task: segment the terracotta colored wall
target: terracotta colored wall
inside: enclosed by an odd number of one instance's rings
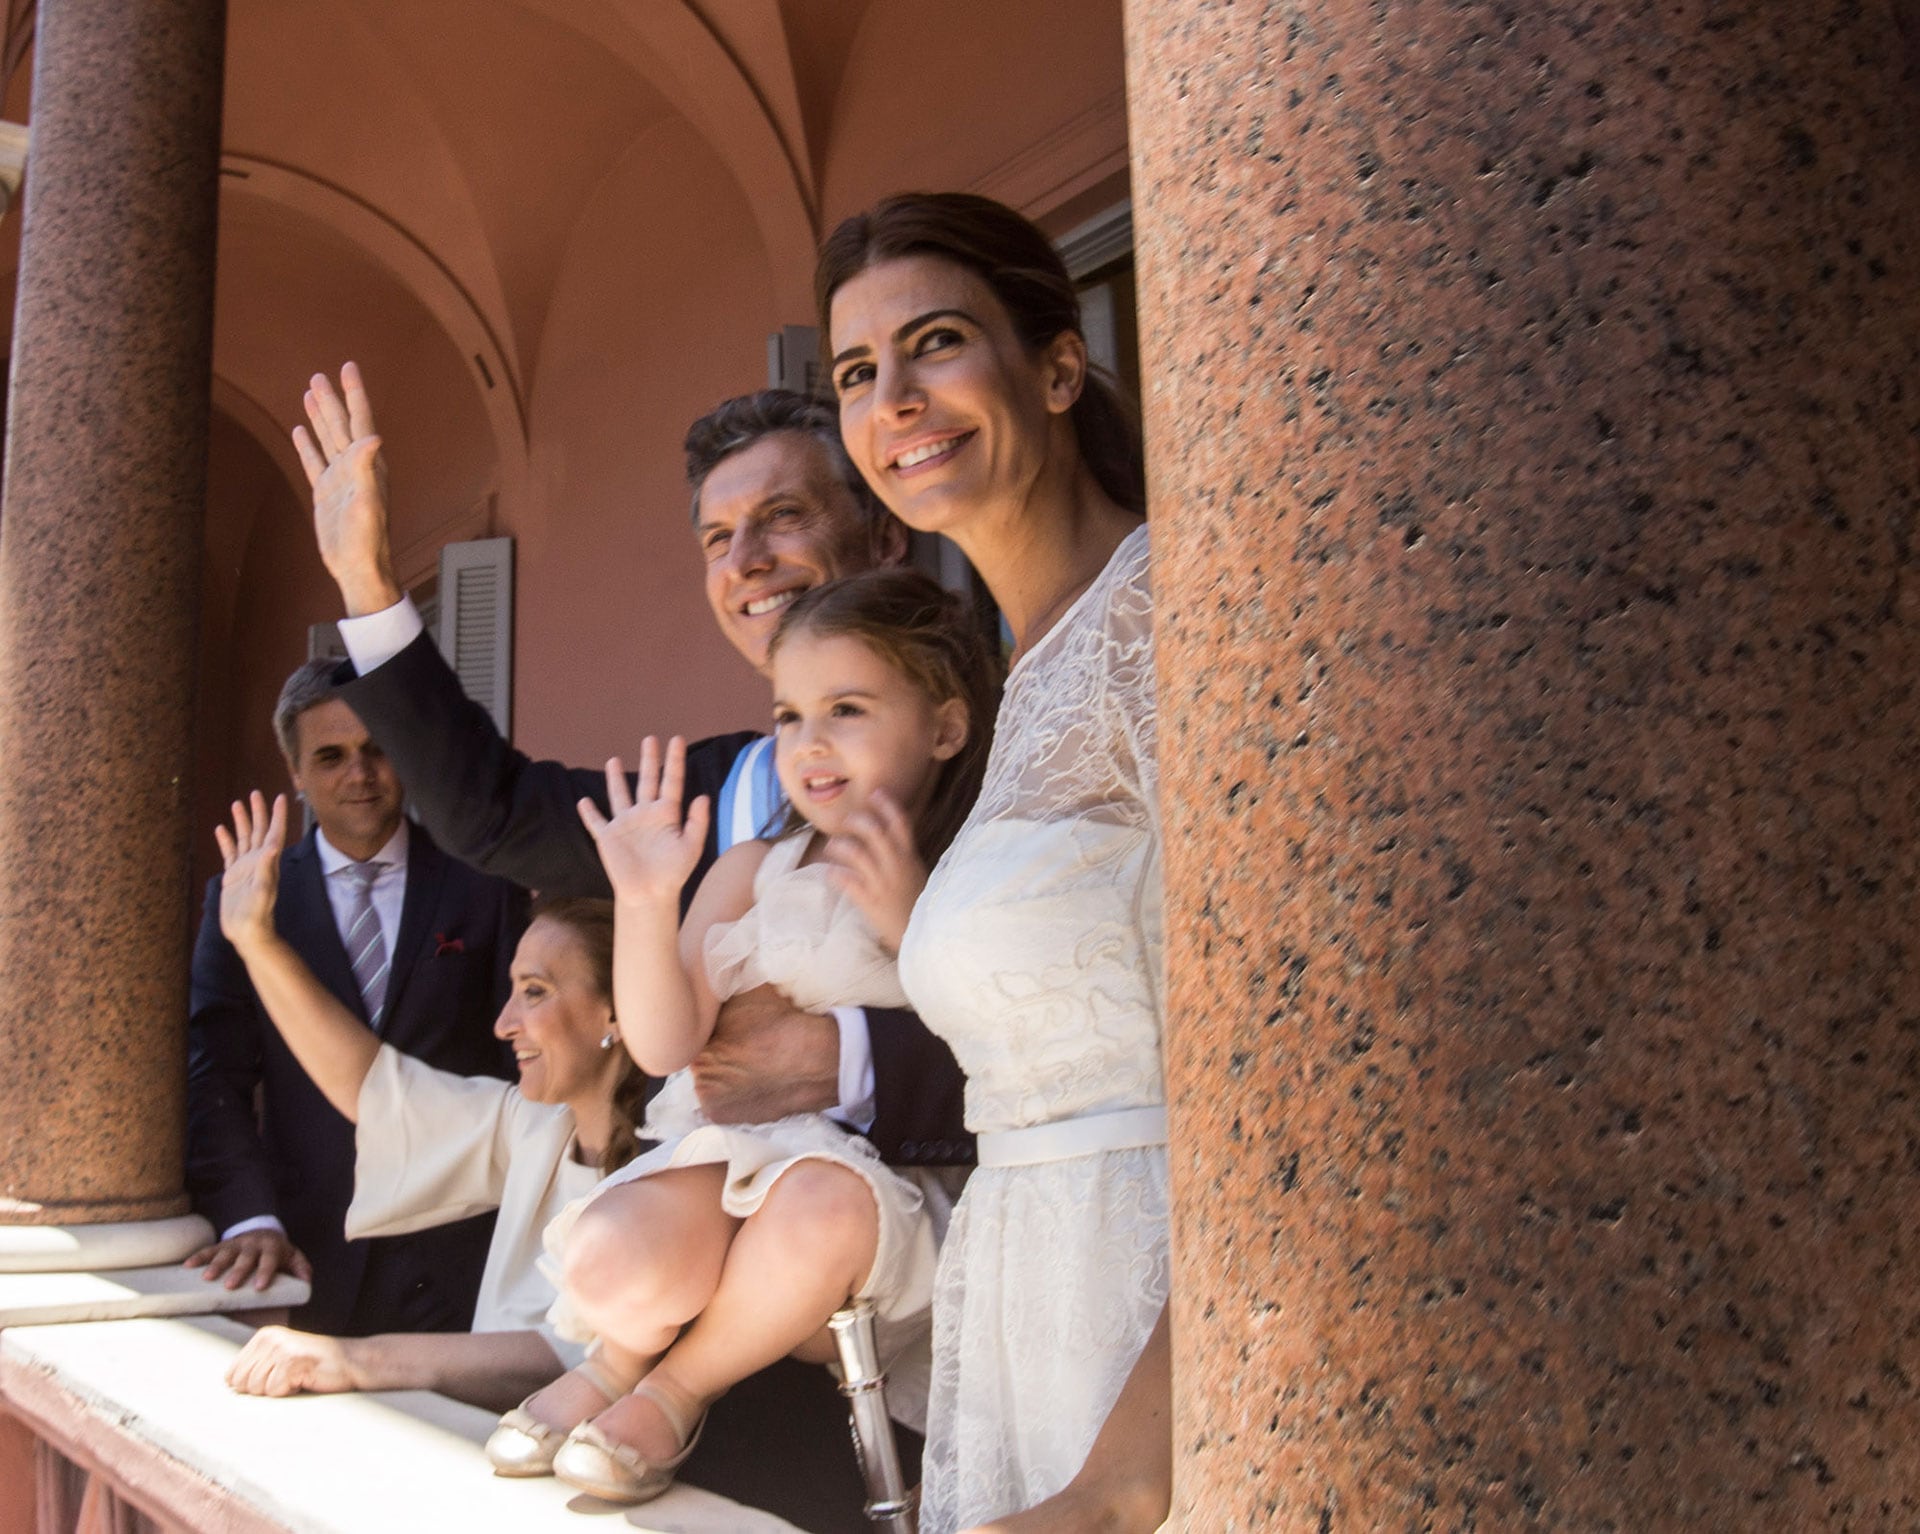
[[[631,757],[644,730],[708,733],[760,724],[765,713],[765,687],[717,638],[701,594],[699,558],[689,527],[680,448],[687,423],[718,400],[765,384],[765,335],[783,320],[771,303],[767,262],[745,203],[703,143],[683,124],[669,123],[647,134],[605,179],[576,226],[554,294],[532,402],[532,492],[526,513],[501,529],[517,533],[516,737],[530,750],[591,764],[615,752]]]
[[[321,4],[265,7],[233,6],[230,16],[223,144],[230,153],[256,155],[310,172],[401,225],[484,307],[499,313],[505,301],[469,183],[470,171],[460,158],[440,106],[448,87],[442,62],[473,55],[465,40],[479,30],[449,14],[449,6],[416,0],[379,7],[332,0]],[[467,77],[467,100],[494,115],[519,115],[524,104],[505,97],[500,87],[514,72],[498,62],[491,70]],[[290,307],[325,308],[297,286],[279,295]],[[222,347],[218,366],[230,373],[241,356],[228,345]],[[223,269],[220,302],[231,303],[237,286]],[[416,22],[437,23],[437,35],[419,36]]]
[[[191,840],[194,888],[197,892],[219,865],[211,830],[233,798],[256,786],[271,794],[287,786],[268,722],[281,679],[304,657],[304,632],[287,623],[265,625],[260,576],[251,570],[247,557],[256,527],[299,526],[306,513],[279,467],[251,433],[217,407],[211,421],[208,469],[210,511],[205,544],[203,615],[197,685],[196,774]],[[309,580],[295,607],[305,610],[316,600]]]
[[[1119,0],[1039,7],[1028,0],[974,0],[963,8],[943,8],[935,27],[920,0],[873,0],[854,36],[835,99],[822,192],[823,228],[889,192],[913,189],[966,189],[984,192],[1039,214],[1031,199],[1077,189],[1080,179],[1104,163],[1102,175],[1123,169],[1124,128],[1114,142],[1115,114],[1123,113],[1124,53]]]
[[[21,1420],[9,1413],[0,1412],[0,1528],[22,1534],[35,1529],[37,1514],[34,1433]]]
[[[996,0],[941,20],[941,91],[925,89],[926,15],[903,0],[845,0],[781,7],[697,7],[729,53],[679,57],[674,5],[610,3],[565,8],[427,0],[378,5],[339,0],[325,9],[234,13],[227,146],[254,175],[225,182],[216,370],[265,459],[298,476],[283,440],[307,372],[353,356],[366,367],[389,446],[404,579],[425,574],[440,540],[499,532],[517,537],[515,736],[527,749],[589,763],[632,748],[644,728],[712,732],[761,722],[762,686],[711,634],[686,518],[679,445],[687,422],[724,396],[763,385],[767,331],[803,321],[811,251],[804,236],[770,251],[767,209],[743,188],[783,175],[816,185],[828,220],[902,185],[977,185],[1065,221],[1125,188],[1119,0],[1045,9]],[[337,614],[299,515],[260,513],[259,488],[235,451],[216,457],[211,521],[249,528],[230,631],[226,765],[213,725],[201,757],[220,782],[212,802],[277,769],[261,725],[281,673],[303,653],[305,625]],[[728,57],[743,62],[778,131],[761,142],[729,120],[693,125]],[[497,349],[491,390],[471,356],[473,333]],[[260,166],[292,166],[295,184],[276,187]]]

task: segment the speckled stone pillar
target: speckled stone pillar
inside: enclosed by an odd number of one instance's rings
[[[1920,526],[1920,180],[1912,31],[1891,4],[1575,3],[1128,0],[1130,94],[1159,620],[1175,1194],[1176,1526],[1192,1531],[1910,1529],[1920,1525],[1920,701]]]
[[[0,1223],[136,1221],[182,1213],[183,1042],[189,905],[186,814],[208,405],[224,6],[219,0],[42,0],[36,41],[32,130],[0,527],[0,1084]]]

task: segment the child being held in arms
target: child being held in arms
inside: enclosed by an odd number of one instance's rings
[[[963,602],[917,573],[886,569],[809,590],[788,608],[772,646],[776,768],[792,809],[779,835],[734,846],[709,870],[681,925],[678,896],[700,853],[711,808],[703,796],[682,812],[684,742],[644,742],[634,794],[617,759],[608,765],[609,818],[581,802],[615,895],[614,1010],[625,1046],[644,1071],[670,1077],[650,1107],[643,1137],[660,1141],[554,1220],[545,1238],[562,1277],[553,1320],[563,1335],[597,1339],[589,1365],[563,1376],[502,1420],[488,1453],[506,1473],[552,1472],[599,1497],[634,1503],[662,1493],[696,1441],[707,1406],[732,1385],[787,1354],[822,1362],[833,1356],[825,1322],[853,1296],[875,1303],[884,1353],[925,1333],[935,1238],[919,1189],[883,1164],[868,1143],[818,1113],[749,1126],[711,1124],[700,1111],[687,1066],[711,1036],[720,1000],[769,982],[804,1010],[904,1004],[892,959],[928,870],[964,819],[980,785],[997,697],[997,667]]]

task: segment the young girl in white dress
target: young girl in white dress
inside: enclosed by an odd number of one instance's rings
[[[595,1336],[594,1372],[632,1387],[602,1412],[598,1382],[570,1374],[526,1402],[522,1412],[555,1428],[577,1422],[551,1462],[560,1478],[607,1499],[635,1502],[660,1494],[693,1446],[707,1405],[739,1380],[788,1354],[824,1361],[832,1355],[824,1324],[852,1295],[875,1302],[884,1346],[924,1332],[935,1259],[934,1234],[918,1188],[885,1166],[866,1142],[821,1114],[750,1126],[710,1124],[701,1113],[686,1066],[709,1039],[721,998],[769,982],[805,1009],[902,1004],[893,958],[929,864],[945,847],[976,793],[994,711],[993,663],[965,604],[922,576],[898,570],[863,574],[807,592],[787,612],[772,647],[776,766],[792,809],[786,834],[734,846],[711,868],[681,925],[678,894],[699,855],[710,809],[703,797],[682,811],[684,744],[646,741],[633,795],[618,761],[608,764],[610,818],[581,803],[616,896],[615,1011],[627,1049],[646,1072],[668,1076],[641,1133],[659,1141],[550,1227],[547,1246],[559,1257],[562,1297],[553,1315],[562,1335]]]

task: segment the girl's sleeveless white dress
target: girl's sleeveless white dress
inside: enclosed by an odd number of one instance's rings
[[[1168,1202],[1160,1039],[1161,906],[1147,536],[1143,526],[1121,545],[1100,577],[1011,672],[980,799],[917,903],[899,958],[902,983],[924,1022],[949,1043],[966,1073],[966,1123],[980,1135],[981,1161],[954,1211],[935,1282],[933,1387],[929,1411],[921,1534],[943,1534],[1029,1507],[1060,1489],[1078,1469],[1166,1300],[1168,1273]]]
[[[876,1258],[858,1295],[875,1302],[883,1356],[901,1350],[925,1332],[937,1249],[936,1232],[919,1188],[883,1163],[871,1145],[824,1115],[809,1112],[754,1126],[710,1123],[699,1107],[689,1070],[669,1076],[649,1107],[641,1137],[662,1142],[603,1179],[591,1194],[570,1204],[546,1227],[544,1266],[557,1281],[564,1242],[581,1209],[608,1188],[677,1167],[723,1163],[728,1167],[721,1202],[728,1213],[743,1219],[757,1211],[782,1173],[803,1159],[818,1158],[848,1167],[869,1183],[880,1214]],[[753,906],[734,923],[716,924],[707,935],[705,958],[714,993],[724,999],[769,982],[803,1010],[822,1012],[834,1006],[899,1007],[905,1004],[893,961],[880,946],[863,913],[832,884],[826,864],[798,866],[815,834],[807,831],[775,842],[755,874]],[[583,1341],[592,1337],[561,1292],[549,1316],[561,1336]],[[917,1422],[910,1378],[888,1400],[901,1420]]]

